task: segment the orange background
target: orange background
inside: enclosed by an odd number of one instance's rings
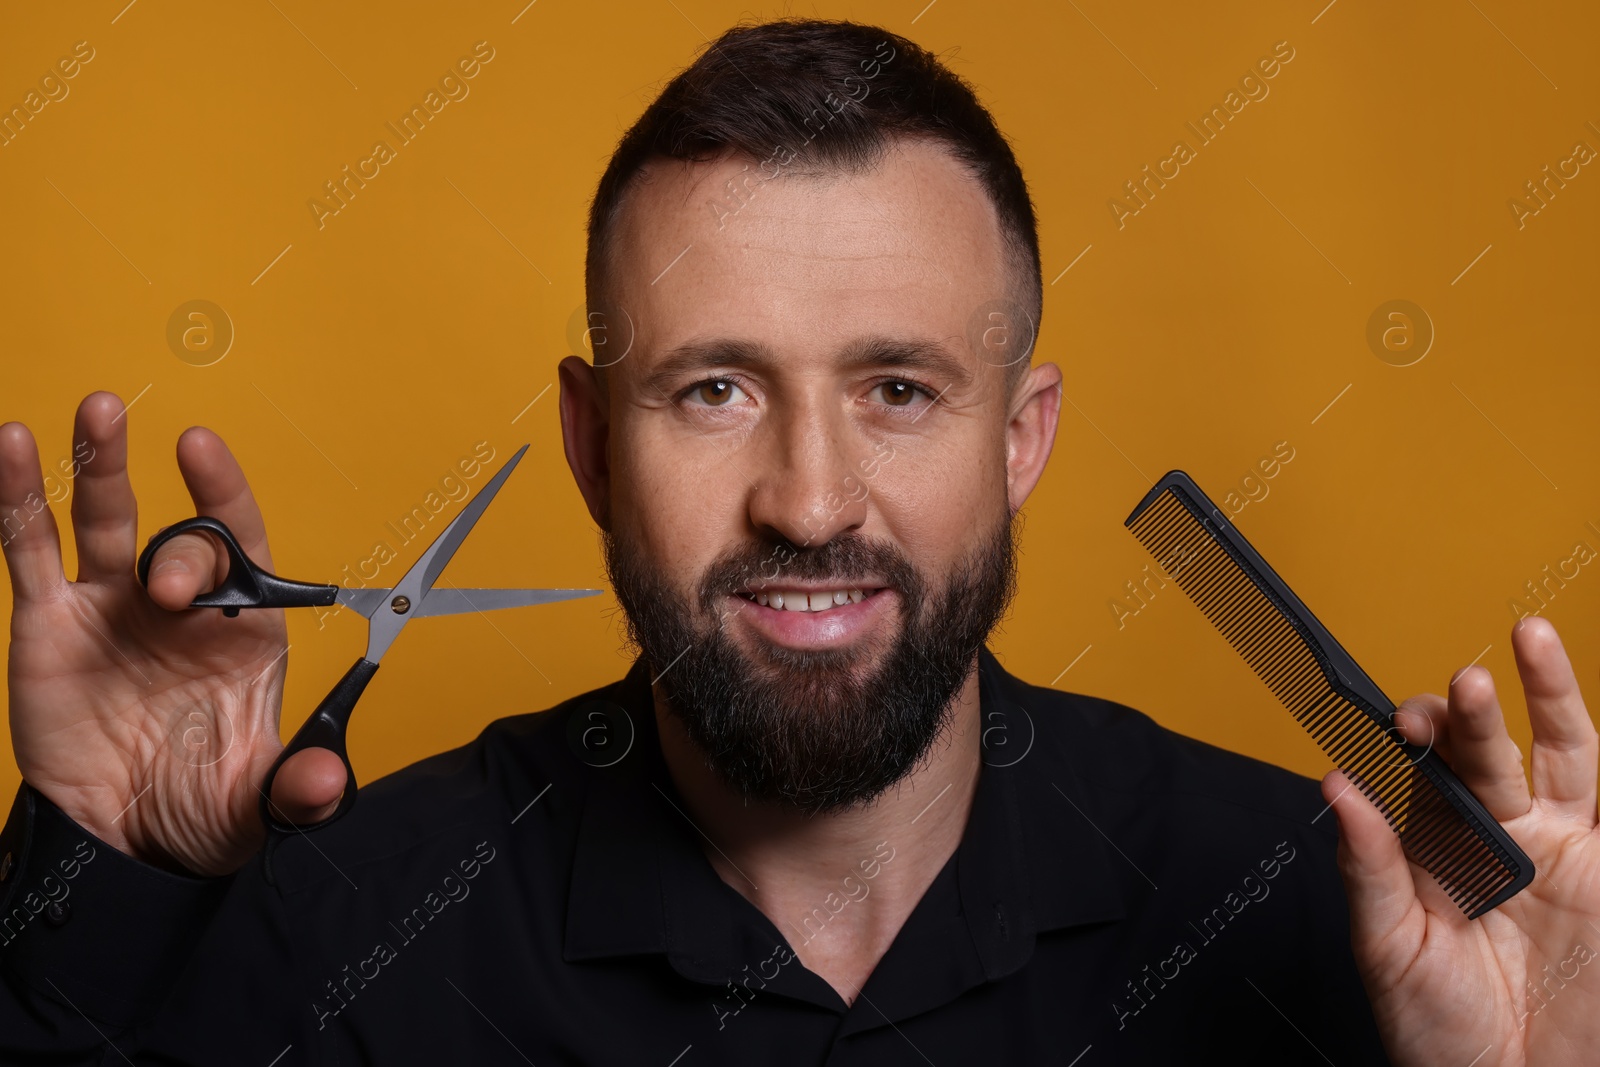
[[[1156,477],[1182,466],[1219,501],[1283,440],[1295,454],[1235,521],[1391,696],[1444,687],[1453,670],[1479,656],[1505,687],[1519,744],[1528,739],[1509,646],[1510,599],[1582,541],[1600,550],[1595,414],[1594,257],[1600,177],[1587,165],[1520,227],[1507,201],[1581,142],[1600,149],[1595,11],[1574,1],[1542,6],[1532,20],[1506,0],[1399,7],[1336,1],[1170,6],[905,0],[804,5],[789,11],[876,22],[939,52],[978,88],[1018,150],[1041,216],[1047,306],[1036,358],[1062,364],[1067,398],[1054,462],[1027,508],[1021,597],[993,647],[1020,677],[1128,702],[1181,731],[1316,775],[1328,762],[1173,585],[1121,622],[1110,604],[1149,559],[1121,522]],[[108,387],[127,400],[143,539],[191,510],[171,456],[176,435],[195,422],[220,431],[244,464],[268,517],[279,574],[333,582],[483,440],[503,459],[526,440],[533,448],[448,573],[456,585],[604,585],[596,535],[561,456],[554,376],[582,300],[583,221],[592,189],[618,136],[703,41],[753,11],[745,3],[663,0],[623,4],[481,3],[357,9],[292,0],[244,6],[114,1],[41,8],[0,37],[0,100],[11,106],[82,39],[95,55],[0,153],[0,194],[10,209],[0,283],[6,376],[0,415],[33,427],[46,465],[71,456],[71,411],[86,392]],[[491,718],[538,709],[621,676],[628,663],[610,593],[590,600],[409,627],[360,706],[351,753],[363,781],[470,738]],[[369,148],[479,40],[495,58],[322,229],[306,202]],[[293,612],[285,720],[289,734],[365,646],[361,620]],[[1591,695],[1600,657],[1600,566],[1587,565],[1548,604]],[[1437,332],[1426,358],[1402,368],[1380,359],[1366,342],[1368,316],[1395,298],[1419,304]],[[221,306],[237,334],[225,358],[206,367],[177,358],[165,337],[173,309],[198,298]],[[1188,129],[1282,40],[1295,57],[1203,148]],[[1197,155],[1120,228],[1107,202],[1182,137]],[[395,578],[421,549],[414,543],[384,573]],[[0,785],[10,795],[17,773],[4,757]]]

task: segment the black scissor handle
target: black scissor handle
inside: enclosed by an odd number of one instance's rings
[[[322,828],[344,816],[356,803],[358,784],[347,751],[347,734],[351,713],[380,664],[363,657],[356,661],[297,731],[271,766],[260,786],[259,810],[262,821],[268,832],[266,855],[268,880],[271,881],[271,856],[278,843],[289,835]],[[346,770],[346,785],[336,807],[327,817],[315,823],[297,824],[281,817],[282,813],[271,802],[271,790],[277,774],[288,757],[309,748],[325,748],[338,755]]]
[[[152,537],[138,558],[136,572],[141,585],[147,585],[150,566],[157,549],[175,536],[195,530],[205,530],[217,536],[223,543],[229,556],[228,573],[223,582],[212,591],[199,595],[191,602],[190,607],[220,607],[227,617],[236,617],[241,607],[299,607],[332,605],[336,600],[339,586],[294,581],[279,577],[259,567],[250,560],[226,525],[214,517],[198,516],[168,526]]]

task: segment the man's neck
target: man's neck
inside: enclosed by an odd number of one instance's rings
[[[692,821],[705,840],[704,852],[722,880],[740,892],[771,920],[806,967],[826,979],[850,1004],[922,896],[958,846],[968,818],[981,765],[978,673],[975,659],[951,709],[949,725],[916,769],[869,807],[810,818],[794,810],[771,805],[747,805],[711,771],[659,694],[655,694],[655,711],[663,756]]]

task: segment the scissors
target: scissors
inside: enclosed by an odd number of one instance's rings
[[[283,579],[257,566],[248,558],[227,526],[212,516],[197,516],[166,527],[151,538],[138,559],[136,569],[139,582],[147,586],[149,567],[157,549],[176,535],[205,529],[221,540],[231,560],[226,579],[215,589],[194,598],[188,607],[219,607],[227,617],[236,617],[241,608],[276,608],[345,605],[369,619],[368,649],[343,676],[287,744],[260,786],[260,815],[269,832],[267,859],[270,880],[270,853],[285,835],[323,828],[345,815],[355,803],[358,785],[346,748],[347,729],[354,706],[378,669],[380,660],[410,619],[542,604],[596,595],[599,589],[435,589],[435,582],[529,447],[525,443],[462,509],[392,589],[350,588]],[[346,786],[334,811],[320,822],[301,825],[290,821],[270,803],[271,785],[286,758],[311,747],[330,749],[339,756],[347,772]]]

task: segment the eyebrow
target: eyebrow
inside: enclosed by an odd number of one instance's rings
[[[853,341],[832,357],[832,367],[841,370],[881,369],[886,370],[917,370],[946,383],[946,387],[969,384],[974,376],[972,369],[942,344],[928,339],[901,339],[870,335]],[[645,385],[665,394],[669,383],[687,373],[724,368],[745,368],[757,371],[770,371],[783,365],[785,361],[770,347],[755,341],[720,338],[690,341],[670,349],[646,376]]]

